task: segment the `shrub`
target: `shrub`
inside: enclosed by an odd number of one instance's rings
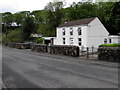
[[[103,44],[98,47],[120,47],[120,44]]]
[[[43,43],[43,39],[41,38],[36,38],[36,43],[38,44],[42,44]]]
[[[6,43],[6,37],[3,33],[2,35],[2,44],[5,45]]]

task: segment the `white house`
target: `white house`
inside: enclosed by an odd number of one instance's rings
[[[80,46],[89,47],[93,47],[91,46],[97,47],[101,44],[107,43],[109,33],[108,32],[106,29],[97,17],[93,18],[89,18],[80,20],[73,21],[69,21],[65,23],[60,25],[61,26],[57,27],[57,36],[54,40],[54,45],[76,45],[82,47]]]
[[[108,43],[111,44],[120,44],[120,36],[118,35],[110,35],[108,38]]]

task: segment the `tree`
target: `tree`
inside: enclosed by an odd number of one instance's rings
[[[2,22],[3,22],[8,26],[10,27],[12,23],[13,19],[13,14],[10,12],[4,12],[6,13],[2,13]]]
[[[46,6],[43,14],[41,14],[41,16],[44,15],[45,17],[44,18],[43,23],[42,21],[39,25],[38,31],[36,32],[38,32],[44,36],[55,36],[56,28],[57,27],[58,27],[61,22],[63,16],[61,11],[62,5],[62,4],[63,3],[59,2],[50,3],[52,2],[48,3],[48,5]],[[45,14],[47,15],[45,16],[44,13]]]
[[[16,22],[19,27],[22,23],[23,18],[24,19],[22,14],[20,13],[17,13],[13,14],[14,19],[13,17],[14,22]]]
[[[82,3],[78,2],[77,4],[75,3],[72,4],[69,8],[69,15],[68,15],[71,21],[72,20],[77,20],[85,18],[96,17],[97,15],[97,11],[98,9],[96,4],[88,3]]]
[[[35,25],[32,17],[26,17],[22,25],[23,34],[24,40],[30,40],[30,36],[33,32],[34,34]]]
[[[106,23],[106,26],[110,33],[111,34],[115,34],[120,33],[120,7],[119,9],[120,5],[120,0],[119,2],[111,3],[108,4],[107,2],[106,11],[105,10],[106,14],[106,21],[105,19]]]

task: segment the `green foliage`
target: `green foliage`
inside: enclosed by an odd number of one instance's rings
[[[43,37],[54,36],[55,36],[55,29],[54,29],[49,25],[51,24],[45,24],[41,23],[40,22],[39,27],[37,31],[37,33],[44,35],[43,36]]]
[[[43,39],[41,38],[36,38],[36,43],[39,44],[43,44]]]
[[[30,36],[33,32],[34,33],[35,28],[35,24],[33,20],[33,19],[34,18],[29,17],[25,18],[25,19],[22,25],[23,36],[25,41],[30,40]]]
[[[106,8],[108,9],[106,11],[106,12],[109,11],[109,15],[107,15],[106,24],[106,26],[110,33],[114,34],[118,34],[116,33],[120,32],[119,30],[120,28],[120,7],[119,9],[120,5],[120,1],[118,2],[116,2],[108,4]],[[107,7],[108,7],[109,8],[107,8]]]
[[[22,30],[18,29],[14,30],[10,32],[9,31],[8,38],[11,43],[12,42],[23,42],[24,41],[23,34]]]
[[[20,13],[16,13],[12,16],[14,16],[14,20],[17,24],[17,25],[21,24],[23,19],[23,15]]]
[[[85,18],[94,17],[98,16],[97,15],[97,11],[98,9],[96,4],[86,3],[76,3],[78,4],[74,3],[70,6],[72,7],[69,7],[69,15],[68,15],[71,21],[72,20],[77,20]]]
[[[101,47],[120,47],[120,44],[103,44],[101,45],[99,46]]]
[[[5,45],[6,43],[6,38],[4,34],[2,34],[2,44]]]
[[[2,22],[2,13],[0,13],[0,22]]]
[[[2,21],[4,22],[9,26],[10,26],[13,20],[13,14],[10,12],[6,12],[2,14]]]
[[[2,44],[5,45],[7,44],[5,43],[12,42],[24,42],[23,36],[23,32],[19,29],[17,29],[9,31],[8,36],[7,34],[7,38],[5,33],[2,33]]]
[[[120,33],[119,28],[120,30],[120,1],[118,2],[109,2],[91,3],[83,3],[77,2],[79,3],[73,3],[70,7],[64,8],[63,7],[63,2],[57,2],[53,3],[51,2],[47,4],[44,10],[37,10],[30,13],[30,11],[23,11],[12,14],[13,13],[7,12],[3,13],[3,22],[5,22],[9,27],[12,22],[17,22],[18,25],[22,24],[22,26],[21,30],[23,30],[24,41],[25,40],[30,40],[30,37],[31,33],[37,33],[41,34],[46,37],[53,36],[55,36],[56,32],[56,26],[57,28],[60,24],[64,23],[65,20],[77,20],[85,18],[98,17],[110,33],[111,34],[115,34]]]

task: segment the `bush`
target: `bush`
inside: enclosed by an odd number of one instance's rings
[[[14,30],[10,32],[9,31],[8,38],[11,43],[12,42],[24,42],[24,39],[22,30],[18,29],[17,29],[15,30]]]
[[[2,44],[5,45],[6,45],[6,38],[4,34],[2,34]]]
[[[120,47],[120,44],[103,44],[98,47]]]
[[[42,44],[43,43],[43,39],[41,38],[37,38],[36,41],[37,44]]]

